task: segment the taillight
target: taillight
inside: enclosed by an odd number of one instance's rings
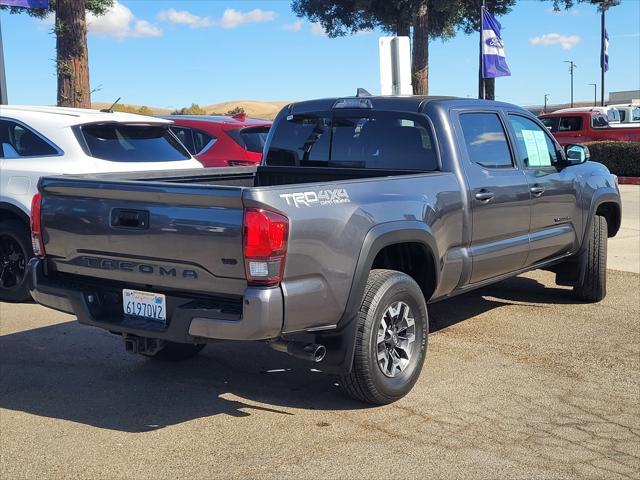
[[[34,254],[39,257],[44,257],[46,253],[42,236],[41,219],[41,202],[42,198],[40,193],[36,193],[32,198],[31,211],[31,230],[32,246]]]
[[[288,236],[289,222],[287,217],[270,211],[259,209],[246,209],[244,213],[244,257],[247,280],[250,285],[275,285],[281,281],[284,270]]]

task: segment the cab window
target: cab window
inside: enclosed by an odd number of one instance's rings
[[[557,161],[557,157],[556,146],[547,133],[536,123],[530,119],[519,115],[510,114],[509,119],[515,135],[518,155],[525,168],[539,168],[552,167]]]
[[[505,132],[501,121],[496,113],[465,113],[460,116],[460,121],[468,154],[471,161],[484,167],[491,168],[513,168],[513,163],[511,153],[507,141]]]

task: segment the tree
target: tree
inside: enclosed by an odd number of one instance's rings
[[[103,15],[113,4],[113,0],[49,0],[49,9],[26,9],[18,7],[0,6],[0,9],[8,9],[12,14],[19,13],[25,13],[38,18],[45,18],[54,12],[55,21],[53,30],[56,37],[57,105],[62,106],[91,108],[87,44],[86,37],[86,12],[88,11],[96,15]]]
[[[428,95],[428,73],[429,41],[436,38],[446,40],[454,36],[458,27],[464,21],[465,3],[475,0],[398,0],[394,1],[384,0],[293,0],[292,9],[300,17],[306,17],[313,22],[319,22],[330,37],[338,37],[378,27],[387,32],[412,37],[412,74],[414,94]],[[516,0],[493,0],[497,4],[510,3]],[[479,2],[476,6],[479,10]]]
[[[225,113],[226,116],[243,115],[247,114],[246,113],[243,107],[239,106],[237,106],[229,110]]]
[[[206,115],[206,111],[199,106],[198,104],[192,103],[190,107],[184,107],[175,111],[171,112],[171,115]]]

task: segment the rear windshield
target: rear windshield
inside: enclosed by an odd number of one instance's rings
[[[113,123],[108,124],[101,124],[85,125],[81,127],[81,132],[91,156],[106,160],[118,162],[151,162],[187,160],[191,158],[189,154],[176,138],[170,132],[166,126],[140,125],[129,125]]]
[[[435,145],[428,123],[420,116],[407,113],[385,112],[356,112],[352,114],[345,112],[338,114],[311,114],[297,115],[280,121],[276,127],[266,160],[267,165],[327,167],[425,171],[438,170],[438,165]]]
[[[262,153],[270,128],[269,126],[260,126],[258,127],[249,127],[240,129],[232,130],[229,133],[232,138],[245,149],[251,152]]]

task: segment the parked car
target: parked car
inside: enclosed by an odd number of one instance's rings
[[[562,146],[570,144],[584,143],[594,141],[623,141],[640,142],[640,127],[633,126],[621,128],[612,128],[605,115],[597,111],[585,111],[569,112],[557,111],[552,113],[540,115],[540,119]]]
[[[170,170],[202,167],[184,148],[169,130],[169,121],[143,116],[124,113],[54,107],[8,106],[2,105],[0,112],[0,300],[25,301],[28,297],[25,272],[32,250],[29,229],[29,216],[32,197],[37,190],[37,182],[42,175],[126,171]],[[75,211],[76,221],[82,223],[82,213]]]
[[[239,114],[232,116],[187,116],[177,115],[162,117],[175,122],[171,129],[187,148],[203,165],[208,167],[256,165],[261,161],[264,144],[271,125],[270,121],[250,118],[243,114]]]
[[[33,296],[41,304],[75,314],[79,321],[121,335],[128,352],[175,360],[195,355],[209,342],[221,340],[265,340],[275,349],[317,363],[319,369],[339,375],[344,392],[364,402],[387,404],[407,394],[417,380],[426,354],[428,326],[427,303],[445,299],[538,267],[555,272],[557,283],[572,286],[576,299],[594,302],[605,298],[607,237],[615,236],[621,224],[621,204],[616,178],[601,164],[588,161],[588,148],[577,145],[561,148],[546,129],[530,112],[506,103],[449,98],[368,96],[318,100],[287,105],[278,115],[267,139],[262,166],[210,169],[203,173],[112,174],[95,177],[51,177],[41,180],[33,211],[33,239],[38,258],[32,261]],[[82,211],[82,224],[77,221],[76,211]]]
[[[620,123],[621,120],[619,111],[611,106],[594,106],[592,107],[577,107],[567,108],[556,110],[551,113],[576,113],[589,112],[601,114],[607,117],[608,124]]]
[[[637,126],[640,126],[640,105],[636,104],[620,104],[616,105],[610,105],[610,108],[614,108],[619,112],[620,120],[621,125],[634,124]]]

